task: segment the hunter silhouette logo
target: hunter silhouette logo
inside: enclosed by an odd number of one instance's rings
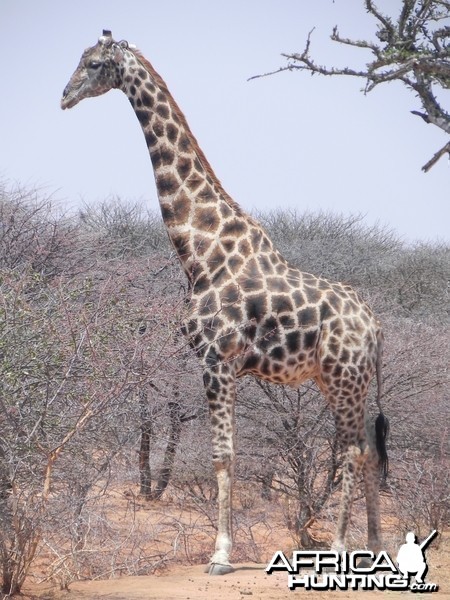
[[[438,534],[434,529],[424,541],[417,543],[414,532],[409,532],[406,536],[406,543],[400,547],[395,562],[385,550],[375,554],[369,550],[360,550],[349,552],[301,550],[293,552],[291,561],[280,551],[275,553],[266,569],[267,574],[277,571],[286,571],[288,575],[288,586],[291,591],[298,587],[308,590],[334,590],[338,589],[367,590],[409,590],[413,592],[438,592],[439,586],[435,583],[426,583],[424,580],[428,567],[425,556],[425,550]],[[410,582],[410,576],[414,574],[414,581]]]
[[[397,557],[397,563],[400,571],[403,575],[403,577],[409,581],[409,577],[411,574],[415,574],[415,580],[417,584],[424,584],[423,579],[428,569],[424,553],[426,548],[437,535],[437,531],[433,530],[427,538],[419,545],[416,541],[416,537],[414,532],[409,532],[406,536],[406,543],[400,547]]]

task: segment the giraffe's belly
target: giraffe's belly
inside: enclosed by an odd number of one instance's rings
[[[240,367],[237,371],[237,376],[240,377],[249,374],[253,375],[265,381],[297,387],[302,383],[315,377],[318,373],[316,354],[315,348],[308,352],[302,352],[297,355],[286,356],[286,350],[280,346],[274,346],[269,352],[263,353],[256,348],[247,351],[242,359]]]
[[[276,370],[271,370],[265,371],[261,369],[255,370],[250,370],[244,369],[237,372],[237,377],[242,377],[246,375],[251,375],[267,382],[277,384],[286,385],[296,389],[308,380],[312,380],[316,375],[314,370],[300,369],[294,374],[284,371],[277,372]]]

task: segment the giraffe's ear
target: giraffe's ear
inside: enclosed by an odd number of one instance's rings
[[[124,58],[124,54],[123,50],[120,46],[120,45],[115,44],[114,49],[113,59],[115,63],[120,63],[122,62]]]

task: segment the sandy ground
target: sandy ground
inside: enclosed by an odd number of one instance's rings
[[[364,593],[369,599],[404,598],[406,594],[413,598],[425,596],[406,591],[373,591],[367,592],[351,590],[322,591],[300,588],[290,591],[288,587],[288,574],[284,572],[275,572],[269,576],[265,571],[267,564],[243,563],[234,563],[235,571],[225,576],[208,576],[202,564],[188,565],[186,556],[184,564],[177,564],[174,558],[165,563],[161,571],[152,575],[118,577],[114,579],[71,582],[68,591],[59,589],[54,583],[33,584],[31,579],[24,587],[21,600],[220,600],[279,600],[289,598],[304,598],[318,600],[359,600]],[[425,581],[438,584],[439,590],[432,594],[426,594],[425,598],[450,598],[450,533],[445,533],[439,543],[425,551],[429,569]],[[275,551],[283,548],[288,559],[291,555],[288,546],[292,548],[280,522],[274,521],[269,535],[258,537],[259,561],[269,561]],[[174,504],[160,502],[154,505],[144,506],[134,515],[145,523],[159,523],[160,515],[171,516],[179,522],[190,523],[191,513],[187,510],[178,510]],[[212,544],[210,539],[194,536],[195,548],[192,557],[208,556]],[[117,521],[121,504],[126,504],[125,496],[119,494],[113,509]],[[398,535],[393,519],[384,519],[391,522],[388,535]],[[397,542],[386,546],[392,557],[398,548]],[[361,522],[365,520],[364,512],[359,510]],[[130,518],[124,512],[124,519]],[[236,543],[235,552],[239,551]]]
[[[408,591],[375,591],[367,592],[347,590],[333,591],[306,591],[302,588],[291,592],[287,586],[287,574],[279,572],[267,575],[264,569],[266,565],[248,564],[236,565],[236,571],[223,577],[209,577],[204,571],[203,566],[172,567],[159,576],[126,577],[110,580],[79,582],[72,583],[69,591],[60,591],[53,588],[33,588],[25,597],[31,600],[94,600],[242,600],[248,598],[255,600],[278,600],[294,597],[322,600],[347,599],[357,600],[364,594],[370,594],[370,599],[385,598],[399,598],[412,593]],[[428,560],[430,568],[425,581],[438,583],[440,589],[430,597],[450,598],[450,547],[431,554]]]

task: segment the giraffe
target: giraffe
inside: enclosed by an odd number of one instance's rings
[[[344,550],[355,485],[361,472],[364,479],[368,528],[368,547],[376,553],[381,549],[379,494],[379,470],[387,470],[386,441],[388,422],[381,409],[381,364],[383,337],[381,326],[370,309],[350,286],[300,271],[285,260],[261,226],[226,193],[191,131],[185,118],[160,75],[136,48],[125,41],[115,41],[110,31],[104,30],[97,43],[84,51],[79,64],[64,91],[61,103],[63,109],[71,108],[83,99],[103,94],[114,88],[125,93],[142,127],[153,167],[162,216],[169,236],[189,283],[188,302],[189,312],[182,329],[202,364],[204,385],[209,409],[213,450],[212,458],[217,478],[219,511],[215,550],[206,569],[212,575],[222,575],[234,571],[230,561],[232,546],[232,488],[235,459],[235,417],[236,379],[249,374],[273,383],[297,386],[309,379],[314,380],[331,408],[343,453],[343,477],[340,506],[333,546],[338,551]],[[377,403],[380,412],[374,424],[368,422],[366,406],[369,384],[376,372],[378,386]]]

